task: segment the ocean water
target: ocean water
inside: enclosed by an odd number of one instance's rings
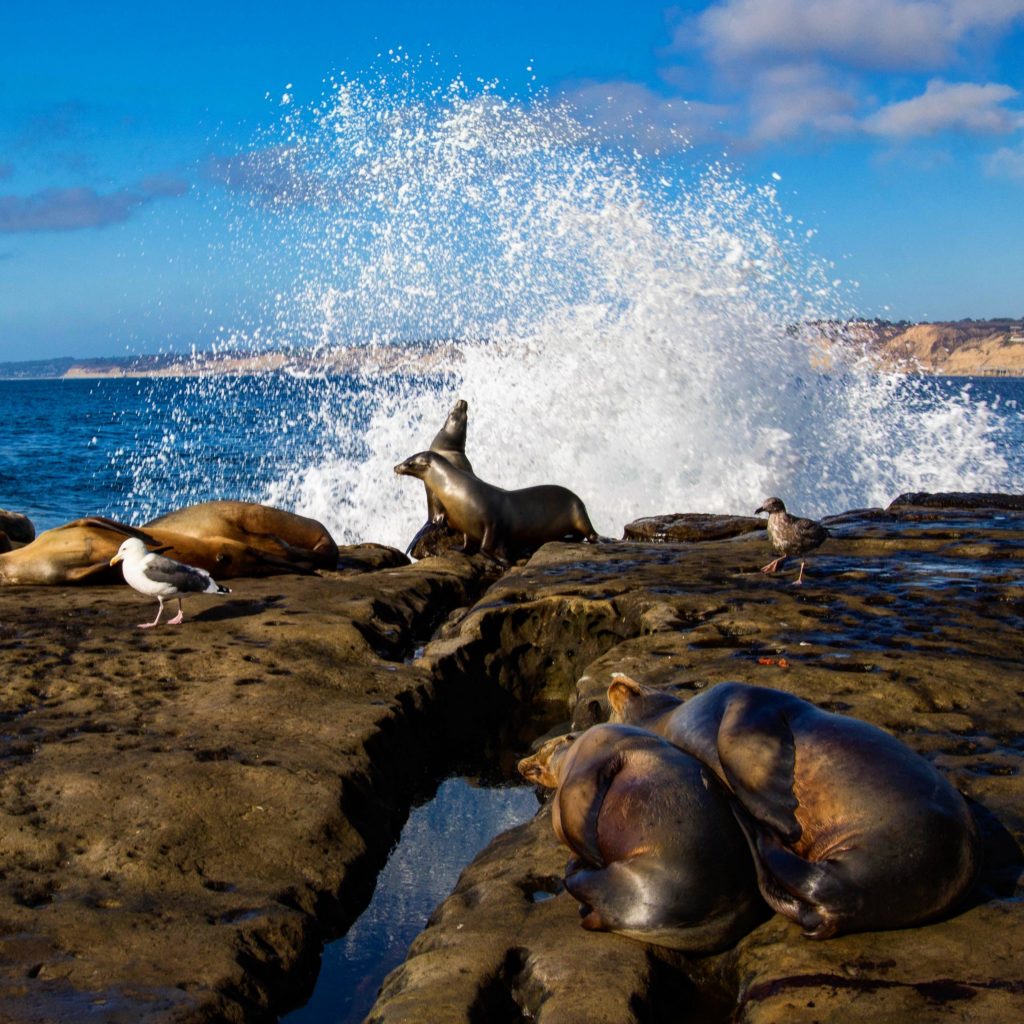
[[[140,379],[0,381],[0,408],[5,409],[6,438],[0,449],[0,507],[28,514],[39,531],[88,514],[101,514],[137,524],[184,504],[221,498],[267,501],[321,518],[342,542],[377,541],[403,546],[422,521],[422,491],[409,480],[392,480],[391,461],[372,460],[369,453],[376,392],[371,383],[351,377],[297,379],[283,374],[198,381],[172,378]],[[846,504],[782,492],[793,508],[819,513],[887,501],[906,489],[1024,489],[1024,381],[1007,378],[907,380],[916,391],[914,412],[900,412],[912,430],[916,418],[933,444],[919,452],[919,463],[905,462],[903,475],[880,463],[876,480],[863,468],[860,492],[850,492]],[[627,519],[666,511],[749,511],[774,487],[766,482],[743,501],[661,494],[640,479],[638,466],[628,476],[604,481],[599,489],[576,484],[601,532],[617,537]],[[442,381],[421,378],[397,382],[401,388],[419,387],[418,400],[434,409],[433,419],[409,427],[405,445],[395,444],[393,461],[426,447],[445,416],[450,395]],[[362,464],[362,488],[397,494],[396,507],[384,516],[378,500],[362,508],[354,495],[341,493],[329,476],[332,463],[347,470]],[[511,487],[566,478],[547,465],[543,440],[522,477],[507,475],[500,481]],[[475,410],[471,405],[468,450],[481,477],[490,474]],[[965,461],[963,433],[973,425],[976,431],[975,464]],[[819,469],[824,478],[844,461],[838,438],[836,452]],[[553,415],[550,423],[537,424],[537,434],[564,429],[563,421]],[[601,498],[612,491],[627,493],[608,508]],[[907,439],[880,438],[880,447]],[[896,404],[902,381],[891,383]],[[308,487],[311,475],[321,480],[318,489]],[[721,454],[710,451],[707,458],[720,462]]]
[[[311,103],[289,98],[243,150],[221,161],[224,189],[210,191],[209,215],[230,239],[211,254],[211,271],[229,265],[262,299],[240,321],[213,326],[198,346],[226,353],[302,352],[291,374],[136,380],[0,383],[0,401],[13,431],[0,452],[0,501],[51,525],[85,513],[103,512],[138,523],[176,506],[216,497],[254,498],[313,516],[326,524],[340,543],[374,540],[402,547],[422,520],[422,487],[391,472],[397,462],[428,445],[456,396],[470,403],[468,453],[480,477],[507,488],[560,482],[584,498],[598,532],[615,537],[635,517],[662,512],[747,512],[772,493],[803,514],[818,515],[887,502],[904,491],[1024,489],[1018,382],[945,380],[878,373],[838,325],[856,313],[855,289],[835,262],[814,249],[815,229],[787,213],[782,180],[749,180],[725,162],[698,162],[682,145],[669,152],[646,152],[624,138],[597,137],[593,126],[548,97],[504,94],[498,84],[440,80],[431,69],[397,52],[364,74],[332,76]],[[355,346],[376,358],[410,341],[448,343],[450,356],[393,373],[332,374],[335,350]],[[820,323],[832,324],[833,343],[821,346]]]

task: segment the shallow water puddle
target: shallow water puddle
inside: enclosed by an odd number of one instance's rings
[[[358,1024],[370,1010],[385,975],[404,960],[409,945],[425,925],[430,913],[453,889],[461,871],[495,835],[531,818],[539,806],[532,786],[488,786],[468,777],[452,777],[442,782],[432,800],[412,809],[399,839],[377,881],[371,903],[345,935],[325,947],[316,987],[307,1005],[281,1018],[288,1024]]]

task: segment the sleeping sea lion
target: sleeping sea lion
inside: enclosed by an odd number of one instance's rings
[[[556,485],[544,485],[515,490],[504,490],[456,467],[436,452],[425,451],[416,454],[394,467],[396,473],[421,478],[443,508],[446,520],[451,527],[464,535],[463,551],[469,551],[471,544],[478,544],[482,554],[502,562],[523,551],[530,552],[549,541],[570,537],[595,542],[597,537],[582,500],[570,490]]]
[[[28,544],[36,537],[35,527],[29,518],[23,514],[0,509],[0,532],[4,533],[12,544]]]
[[[613,720],[648,728],[704,762],[733,793],[739,804],[737,815],[747,834],[757,862],[762,895],[775,910],[800,924],[808,937],[822,939],[844,932],[906,927],[933,919],[954,907],[970,889],[978,864],[978,830],[963,797],[929,762],[880,728],[850,717],[826,712],[789,693],[737,683],[721,683],[686,701],[618,675],[608,689]]]
[[[25,585],[48,585],[72,583],[113,583],[119,581],[121,575],[108,564],[125,537],[135,536],[154,546],[159,542],[137,529],[104,517],[88,517],[45,531],[27,545],[0,555],[0,584]]]
[[[627,726],[605,724],[549,741],[535,754],[519,762],[519,770],[528,780],[555,790],[551,817],[555,833],[575,854],[566,867],[566,889],[582,904],[583,928],[612,931],[637,939],[690,952],[711,952],[729,947],[768,915],[758,893],[755,869],[746,841],[730,809],[728,795],[697,760],[647,731]]]
[[[152,550],[224,578],[313,571],[310,565],[315,557],[323,558],[324,554],[280,543],[277,537],[262,537],[237,531],[239,536],[249,536],[250,544],[224,535],[196,536],[155,525],[138,528],[104,517],[94,516],[76,520],[43,533],[27,546],[0,555],[0,584],[45,585],[76,583],[121,583],[120,571],[110,567],[110,561],[126,537],[138,537]],[[173,522],[175,526],[196,529],[205,522],[215,528],[230,532],[225,520],[206,513],[193,518],[173,513],[153,522]],[[246,503],[225,502],[208,504],[236,506]]]
[[[186,507],[159,517],[144,525],[144,529],[151,532],[155,529],[204,540],[216,538],[235,542],[279,560],[280,564],[298,569],[336,568],[339,549],[327,529],[318,521],[291,512],[252,502],[218,500]]]

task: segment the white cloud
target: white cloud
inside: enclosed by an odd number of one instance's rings
[[[870,134],[899,139],[928,136],[951,132],[974,134],[1005,134],[1024,126],[1024,113],[1005,107],[1005,103],[1019,95],[1015,89],[1001,84],[950,83],[937,78],[928,83],[924,93],[911,99],[890,104],[863,119],[862,127]]]
[[[855,112],[858,100],[850,91],[835,83],[825,70],[815,65],[793,65],[769,69],[758,76],[751,91],[750,104],[750,136],[752,141],[759,143],[794,137],[809,129],[816,132],[831,135],[843,134],[856,130]]]
[[[561,95],[572,107],[578,120],[599,132],[602,137],[616,136],[643,149],[680,149],[692,144],[713,141],[723,136],[719,123],[733,113],[730,108],[706,103],[688,101],[683,98],[666,98],[640,83],[625,81],[586,82],[564,91]]]
[[[675,47],[691,49],[695,40],[706,50],[714,62],[735,72],[750,64],[760,65],[823,58],[860,68],[907,70],[933,69],[947,65],[961,46],[978,32],[1000,32],[1024,16],[1024,0],[806,0],[722,0],[699,15],[695,26],[684,22],[676,32]]]
[[[1007,178],[1024,182],[1024,143],[1014,148],[1002,147],[989,156],[985,164],[985,170],[990,176]]]

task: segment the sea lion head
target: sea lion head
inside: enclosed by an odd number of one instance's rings
[[[411,456],[394,467],[394,472],[399,475],[408,475],[423,479],[433,466],[451,466],[447,460],[436,452],[428,451],[422,451]]]
[[[678,698],[662,690],[646,686],[621,673],[614,673],[607,694],[611,710],[609,723],[634,723],[649,720],[677,707],[681,702]]]
[[[773,513],[786,511],[784,503],[777,497],[769,497],[764,501],[760,507],[755,510],[754,514],[758,514],[764,512],[769,514]]]
[[[463,431],[463,439],[468,417],[468,404],[464,399],[460,399],[455,402],[448,415],[445,426],[445,431],[456,436],[459,431]]]
[[[521,775],[532,783],[547,788],[558,788],[558,766],[570,746],[577,739],[577,734],[569,733],[554,738],[544,743],[536,753],[519,761],[517,766]]]

